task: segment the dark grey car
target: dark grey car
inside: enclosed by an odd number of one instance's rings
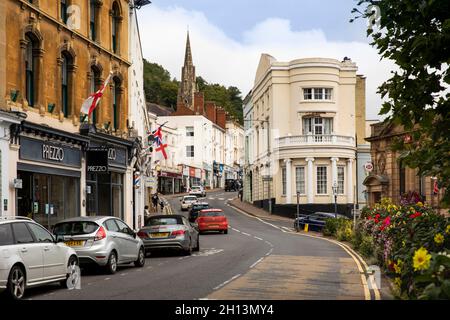
[[[196,227],[192,226],[188,220],[183,215],[160,215],[147,218],[145,222],[145,226],[139,230],[138,235],[143,241],[146,253],[159,249],[174,249],[181,250],[189,255],[193,251],[198,251],[200,247],[199,240],[199,233]]]

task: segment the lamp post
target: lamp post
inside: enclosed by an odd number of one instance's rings
[[[335,218],[337,218],[337,191],[338,187],[336,182],[334,182],[332,188],[333,193],[334,197],[335,207]]]

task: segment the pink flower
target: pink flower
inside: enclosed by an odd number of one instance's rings
[[[383,230],[391,224],[390,217],[389,215],[388,217],[383,220],[383,223],[381,227],[380,226],[380,230]]]

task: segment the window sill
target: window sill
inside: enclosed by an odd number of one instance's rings
[[[311,103],[321,103],[334,104],[337,102],[334,100],[302,100],[298,103],[300,104]]]

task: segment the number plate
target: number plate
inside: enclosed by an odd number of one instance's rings
[[[68,246],[73,247],[79,247],[84,245],[84,241],[67,241],[64,243]]]
[[[165,238],[170,234],[168,233],[151,233],[150,236],[152,238]]]

